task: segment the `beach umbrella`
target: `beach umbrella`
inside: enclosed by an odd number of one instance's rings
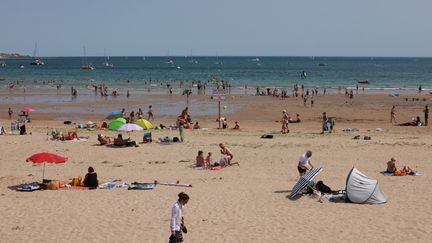
[[[144,119],[139,119],[134,123],[147,130],[149,130],[153,128],[152,122],[151,124],[148,120]]]
[[[28,112],[26,113],[31,112],[35,111],[35,110],[29,107],[25,107],[20,111],[23,112]]]
[[[118,118],[122,118],[123,117],[123,113],[122,112],[114,111],[115,112],[111,112],[107,115],[106,119],[110,119],[110,120]]]
[[[108,129],[113,131],[117,131],[122,125],[126,124],[126,120],[123,118],[117,118],[117,119],[113,121],[108,125]]]
[[[116,131],[120,132],[124,132],[139,131],[143,130],[143,128],[135,124],[128,123],[123,125]]]
[[[65,163],[68,159],[67,157],[63,157],[55,154],[49,153],[37,153],[26,159],[27,162],[31,162],[37,164],[43,163],[43,180],[44,178],[45,168],[45,164],[48,163],[53,163],[57,164],[61,163]]]
[[[313,168],[307,172],[302,176],[300,177],[298,181],[294,186],[289,197],[292,198],[296,196],[301,191],[309,185],[313,180],[323,169],[321,168]]]

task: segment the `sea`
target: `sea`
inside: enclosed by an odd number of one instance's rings
[[[61,83],[63,87],[73,87],[85,92],[93,90],[92,85],[104,84],[111,89],[118,89],[120,93],[127,89],[133,92],[166,92],[166,84],[170,83],[175,92],[188,87],[192,80],[205,82],[216,79],[229,81],[232,93],[244,93],[246,88],[252,93],[258,88],[262,89],[271,88],[285,89],[290,94],[295,84],[304,85],[305,88],[326,88],[327,92],[335,92],[339,90],[360,88],[373,92],[406,92],[417,91],[420,85],[424,91],[432,90],[432,58],[354,57],[269,57],[243,56],[239,57],[229,56],[165,57],[132,57],[110,57],[108,61],[113,67],[104,66],[107,57],[89,57],[85,59],[81,57],[49,57],[41,58],[46,65],[30,65],[31,59],[6,59],[0,60],[0,92],[4,93],[8,88],[10,83],[16,83],[29,89],[46,88],[56,89],[56,84]],[[80,69],[86,63],[91,63],[96,69],[91,71]],[[361,80],[367,80],[368,84],[357,83]]]

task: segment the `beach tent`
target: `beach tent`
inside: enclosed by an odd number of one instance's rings
[[[387,202],[385,196],[380,189],[377,180],[369,178],[362,173],[357,169],[353,167],[348,175],[346,182],[346,192],[347,198],[350,202],[362,204],[379,204]]]
[[[108,125],[108,129],[113,131],[117,131],[122,125],[126,124],[126,120],[123,118],[117,118],[117,119],[113,121]]]
[[[139,119],[134,123],[136,124],[143,128],[144,129],[149,130],[153,128],[152,122],[151,124],[148,120],[144,119]]]

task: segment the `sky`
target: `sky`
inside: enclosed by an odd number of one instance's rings
[[[0,0],[0,52],[27,54],[32,55],[35,43],[37,41],[39,56],[83,56],[84,45],[88,56],[103,56],[105,47],[109,56],[185,56],[191,54],[197,56],[383,56],[432,57],[432,13],[432,1],[428,0],[240,0],[68,0]]]

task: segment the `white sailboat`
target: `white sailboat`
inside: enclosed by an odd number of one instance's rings
[[[34,65],[40,66],[38,65],[44,65],[44,63],[39,57],[38,59],[37,46],[37,42],[35,42],[35,45],[33,55],[34,60],[29,64]]]
[[[109,62],[110,57],[106,55],[106,48],[104,48],[104,57],[105,59],[103,63],[104,66],[107,67],[113,68],[114,66],[113,64]]]
[[[190,51],[190,58],[189,63],[196,64],[198,64],[198,61],[194,58],[192,52],[192,48]]]
[[[81,68],[85,70],[93,70],[95,69],[93,65],[88,63],[87,61],[86,50],[85,46],[83,46],[84,56],[84,62]]]

